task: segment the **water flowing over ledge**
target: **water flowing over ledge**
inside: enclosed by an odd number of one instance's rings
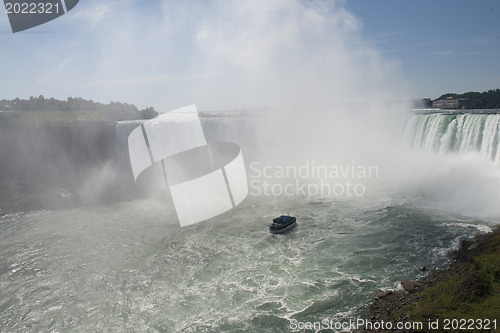
[[[457,152],[478,152],[493,162],[498,163],[500,159],[500,114],[496,113],[466,113],[464,114],[436,113],[430,114],[418,114],[410,118],[407,122],[403,132],[403,139],[411,144],[413,148],[435,151],[443,154]]]

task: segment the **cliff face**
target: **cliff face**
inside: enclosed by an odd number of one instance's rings
[[[11,127],[6,125],[0,128],[0,177],[2,181],[14,179],[30,182],[61,182],[65,184],[71,183],[85,175],[85,170],[91,165],[105,161],[113,157],[114,139],[113,125],[96,123],[68,126],[32,126],[26,125]]]
[[[59,125],[55,124],[45,125],[15,125],[7,123],[0,123],[0,207],[3,211],[48,208],[70,208],[79,204],[93,204],[118,200],[123,196],[121,176],[123,172],[123,158],[118,161],[115,127],[115,123],[95,122],[81,122],[71,124]]]

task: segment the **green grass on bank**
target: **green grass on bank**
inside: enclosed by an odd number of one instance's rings
[[[95,122],[114,122],[116,121],[142,119],[138,115],[129,112],[111,111],[107,112],[99,111],[0,111],[0,125],[5,124],[14,126],[18,125],[41,126],[65,126],[73,124]]]
[[[500,332],[500,235],[497,231],[497,234],[486,239],[485,243],[480,244],[477,248],[471,250],[457,263],[450,269],[439,274],[435,280],[436,282],[425,288],[421,293],[418,300],[409,311],[410,320],[426,322],[430,319],[440,319],[440,323],[447,319],[484,319],[497,320],[497,330],[491,330]]]
[[[29,125],[34,126],[57,125],[64,125],[72,123],[85,122],[108,121],[113,121],[115,117],[112,115],[108,115],[102,112],[96,111],[74,111],[70,112],[66,111],[17,111],[13,112],[0,112],[0,121],[15,125]]]

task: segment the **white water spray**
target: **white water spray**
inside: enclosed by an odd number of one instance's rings
[[[486,114],[462,113],[451,114],[437,113],[410,116],[403,134],[404,142],[412,146],[411,165],[402,165],[401,169],[406,178],[402,183],[409,190],[421,195],[440,207],[470,215],[494,218],[500,216],[498,205],[500,198],[500,127],[500,114]]]

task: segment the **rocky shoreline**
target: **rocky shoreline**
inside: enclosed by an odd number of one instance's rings
[[[449,268],[439,271],[420,281],[408,281],[401,281],[402,291],[386,291],[378,295],[369,306],[371,327],[366,327],[363,332],[456,332],[465,330],[492,332],[500,332],[500,226],[496,226],[492,232],[478,235],[474,238],[462,241],[458,250],[450,252],[450,257],[453,261]]]

